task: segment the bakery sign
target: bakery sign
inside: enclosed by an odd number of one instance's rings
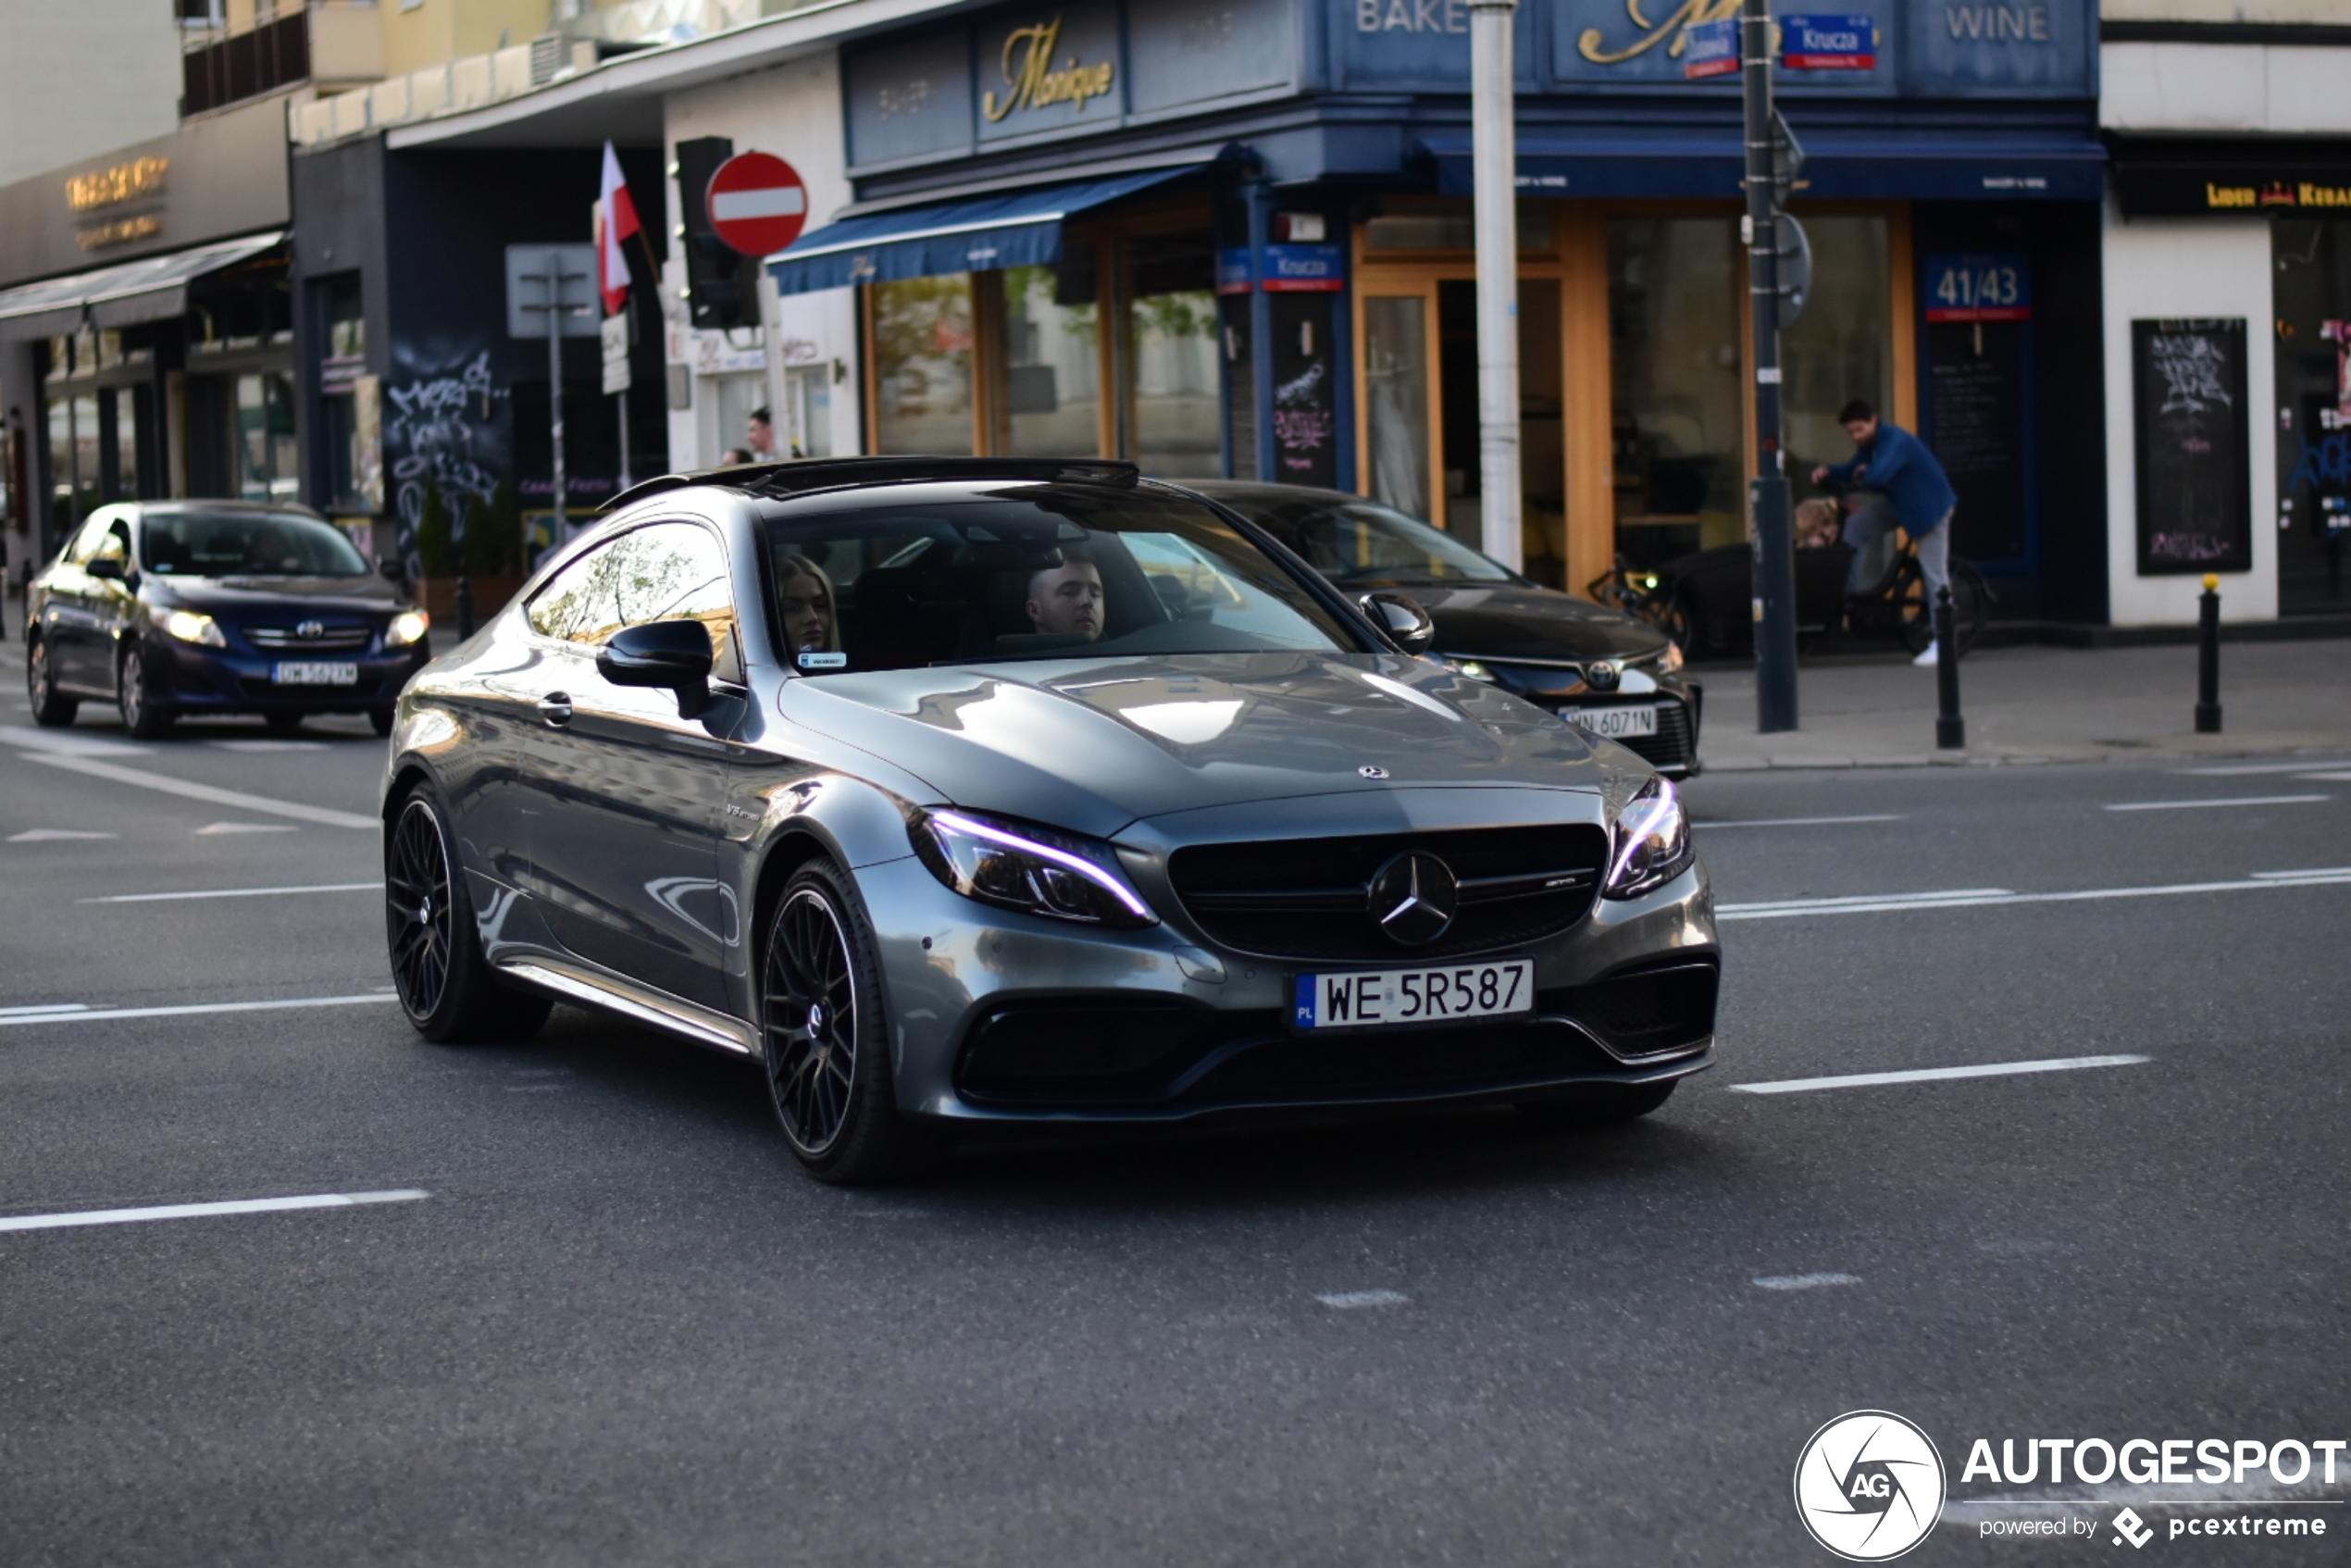
[[[1082,111],[1088,99],[1109,95],[1114,81],[1114,64],[1108,60],[1084,65],[1073,56],[1057,68],[1052,63],[1063,28],[1063,18],[1057,15],[1051,20],[1015,29],[1007,35],[1001,52],[1001,69],[1007,90],[1001,94],[992,89],[985,93],[981,109],[990,122],[1001,122],[1016,110],[1036,110],[1064,102]]]

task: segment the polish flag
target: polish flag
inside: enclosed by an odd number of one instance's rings
[[[608,140],[604,149],[601,190],[596,210],[597,244],[599,255],[600,286],[607,314],[617,314],[626,304],[631,276],[622,247],[624,240],[641,231],[640,220],[612,144]]]

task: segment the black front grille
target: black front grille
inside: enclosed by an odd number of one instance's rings
[[[271,652],[318,653],[360,650],[368,646],[375,635],[371,627],[362,626],[330,626],[315,636],[304,637],[294,628],[246,626],[243,633],[255,647]]]
[[[1720,974],[1718,962],[1710,957],[1672,962],[1614,975],[1599,981],[1549,995],[1547,1000],[1596,1032],[1617,1055],[1632,1058],[1693,1048],[1714,1032]]]
[[[1487,828],[1188,846],[1171,856],[1170,878],[1188,915],[1214,941],[1238,951],[1283,959],[1411,962],[1501,948],[1542,939],[1572,926],[1589,910],[1606,863],[1609,836],[1596,825],[1572,824],[1528,828]],[[1420,850],[1441,857],[1462,885],[1458,914],[1438,940],[1405,947],[1389,938],[1371,912],[1367,897],[1374,876],[1392,856]]]

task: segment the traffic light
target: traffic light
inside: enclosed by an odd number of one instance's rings
[[[698,329],[724,329],[758,325],[758,259],[737,252],[715,232],[705,205],[711,177],[734,153],[730,138],[706,137],[678,143],[675,151],[683,235],[690,322]]]

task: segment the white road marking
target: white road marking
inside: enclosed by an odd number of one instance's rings
[[[325,825],[374,832],[381,830],[382,823],[373,816],[289,802],[210,786],[101,762],[87,756],[29,753],[29,760],[113,781],[243,810]]]
[[[396,995],[374,994],[102,1009],[78,1004],[79,1011],[57,1010],[19,1014],[0,1012],[0,1027],[69,1022],[96,1021],[208,1014],[383,1003],[396,1001]]]
[[[63,829],[35,828],[11,835],[6,841],[13,843],[109,840],[118,836],[110,832]]]
[[[1323,1305],[1340,1310],[1350,1310],[1408,1304],[1410,1298],[1401,1293],[1391,1289],[1379,1288],[1355,1291],[1317,1294],[1314,1299]]]
[[[31,751],[76,755],[153,755],[155,749],[100,735],[66,729],[47,729],[21,727],[0,727],[0,742]]]
[[[2182,776],[2203,777],[2242,777],[2304,773],[2313,769],[2351,767],[2351,761],[2306,760],[2301,762],[2217,765],[2173,770]]]
[[[33,1017],[87,1011],[89,1004],[77,1002],[32,1004],[0,1007],[0,1019],[19,1016]]]
[[[2145,1064],[2152,1059],[2144,1054],[2110,1054],[2103,1055],[1988,1064],[1968,1066],[1857,1074],[1807,1078],[1741,1083],[1728,1086],[1735,1090],[1761,1095],[1803,1092],[1816,1090],[2056,1072]]]
[[[1797,1275],[1755,1277],[1752,1284],[1770,1290],[1787,1291],[1861,1284],[1860,1276],[1843,1273],[1824,1272]]]
[[[2299,773],[2294,776],[2298,780],[2340,782],[2351,780],[2351,771],[2325,771],[2321,772]]]
[[[1749,819],[1719,821],[1698,819],[1693,826],[1701,828],[1795,827],[1877,823],[1904,820],[1903,815],[1893,814],[1773,819]]]
[[[208,744],[220,750],[248,753],[269,753],[324,751],[329,749],[325,741],[246,739],[212,740]]]
[[[2320,803],[2332,800],[2332,796],[2321,794],[2301,794],[2282,796],[2163,801],[2106,804],[2103,809],[2111,812],[2132,812],[2225,807],[2243,807]]]
[[[282,824],[255,824],[222,820],[193,830],[194,836],[213,836],[288,832],[301,830],[293,826]]]
[[[76,902],[87,904],[130,903],[286,895],[329,892],[342,892],[380,890],[383,885],[379,880],[350,883],[187,890],[83,898]]]
[[[1725,921],[2108,900],[2351,883],[2351,869],[2254,873],[2248,879],[2145,887],[2023,893],[2002,890],[1966,890],[1943,892],[1721,904],[1716,918]]]
[[[161,1220],[417,1201],[430,1196],[423,1189],[394,1189],[370,1192],[319,1194],[280,1198],[218,1201],[45,1214],[0,1216],[0,1231],[19,1231],[136,1223]]]

